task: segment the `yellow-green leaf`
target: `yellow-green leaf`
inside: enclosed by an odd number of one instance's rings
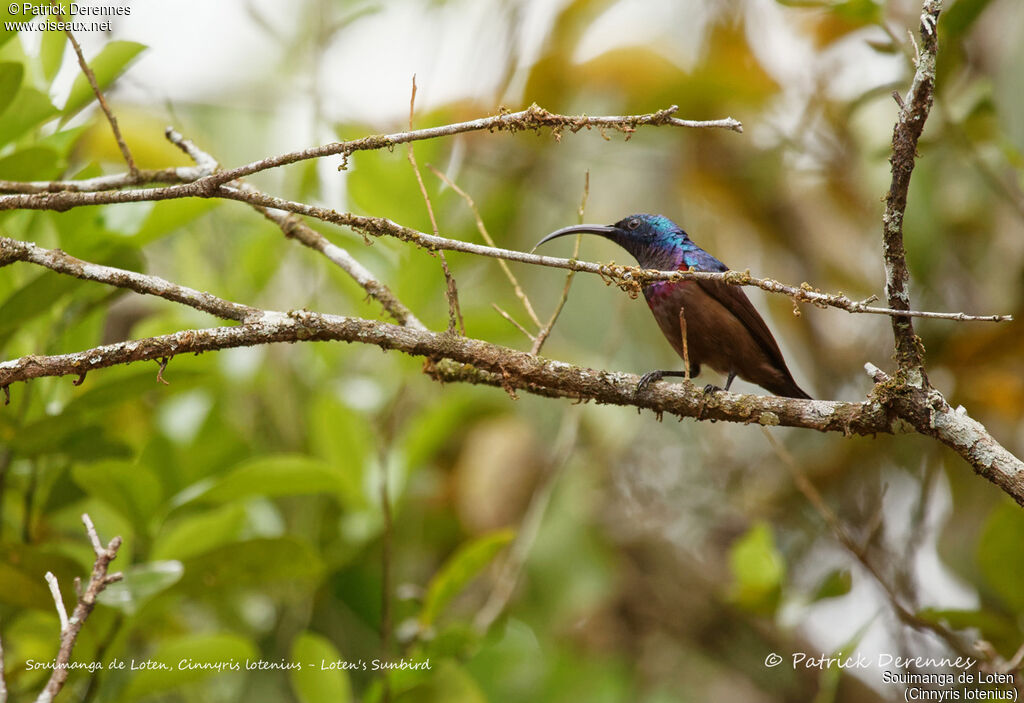
[[[758,613],[772,613],[777,605],[785,570],[784,562],[776,547],[770,527],[764,522],[756,524],[732,546],[729,559],[733,578],[731,597],[740,606]]]
[[[95,75],[99,88],[104,91],[146,47],[142,44],[128,41],[113,41],[106,44],[97,56],[87,62]],[[76,114],[96,98],[85,74],[79,73],[74,82],[62,112],[65,121]]]
[[[329,640],[320,635],[306,631],[298,635],[292,644],[291,661],[302,666],[289,672],[293,690],[301,703],[347,703],[352,700],[352,691],[348,672],[340,668],[328,668],[342,659],[339,652]],[[325,662],[328,667],[326,671],[322,666]]]
[[[15,62],[2,62],[0,65],[0,114],[7,110],[8,107],[13,104],[14,97],[21,85],[24,70],[22,64]]]
[[[155,694],[178,689],[189,683],[232,672],[231,663],[237,663],[242,674],[245,675],[245,661],[257,657],[257,649],[250,640],[233,634],[203,634],[166,641],[150,658],[138,653],[131,657],[134,665],[148,667],[143,670],[135,672],[123,695],[123,700],[130,701]]]
[[[445,562],[437,573],[431,580],[420,616],[420,623],[425,626],[432,624],[453,599],[477,576],[514,537],[514,531],[510,529],[503,529],[486,534],[460,546],[452,556]]]

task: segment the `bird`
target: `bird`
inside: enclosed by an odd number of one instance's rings
[[[696,378],[705,364],[726,376],[725,391],[737,376],[780,396],[802,399],[812,398],[796,383],[770,330],[740,286],[713,280],[684,280],[680,281],[656,281],[644,284],[642,291],[658,325],[673,348],[689,365],[689,378]],[[596,234],[614,242],[632,254],[642,268],[670,271],[724,272],[729,270],[726,265],[692,241],[681,227],[664,215],[638,213],[626,217],[613,225],[583,224],[561,228],[543,237],[533,250],[556,238],[574,234]],[[687,377],[685,371],[655,370],[644,375],[637,387],[638,395],[650,384],[665,377]],[[721,389],[709,384],[704,391],[710,393]],[[686,329],[685,346],[682,335],[683,321]]]

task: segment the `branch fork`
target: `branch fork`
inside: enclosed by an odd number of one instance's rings
[[[121,544],[121,537],[114,537],[104,548],[89,514],[82,514],[82,521],[96,558],[88,582],[83,591],[79,579],[74,579],[77,601],[70,618],[67,613],[56,577],[50,571],[45,574],[60,622],[60,645],[49,680],[36,699],[36,703],[51,703],[64,686],[69,674],[69,663],[79,632],[95,606],[98,595],[110,584],[122,580],[123,573],[108,573],[110,563],[115,559]]]

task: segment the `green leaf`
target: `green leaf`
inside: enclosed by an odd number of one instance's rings
[[[22,3],[2,3],[0,6],[0,48],[19,33],[14,29],[7,29],[7,22],[23,22],[31,19],[30,14],[21,12],[20,7]],[[18,7],[19,11],[15,13],[9,12],[9,7]]]
[[[394,703],[486,703],[487,697],[473,678],[460,664],[452,660],[448,659],[435,663],[433,672],[411,672],[415,674],[430,674],[425,676],[417,676],[423,681],[393,697]],[[395,675],[406,673],[395,671]],[[614,696],[610,695],[608,700],[613,700]]]
[[[62,587],[63,596],[74,598],[72,587],[74,577],[83,575],[82,566],[71,558],[42,548],[9,541],[0,547],[0,602],[22,608],[32,608],[54,613],[54,602],[44,577],[47,571],[54,573]]]
[[[297,636],[293,643],[291,654],[291,661],[302,665],[301,669],[289,671],[293,691],[301,703],[346,703],[353,700],[350,679],[347,671],[339,668],[326,670],[321,670],[322,661],[328,664],[341,660],[340,654],[331,642],[321,635],[305,631]]]
[[[166,561],[152,561],[131,566],[121,570],[124,576],[123,580],[110,584],[98,597],[99,602],[129,614],[135,614],[146,601],[179,581],[183,573],[183,567],[180,561],[170,560]]]
[[[60,158],[66,159],[71,149],[88,128],[87,124],[81,126],[62,130],[38,139],[35,143],[40,146],[44,146],[55,150]]]
[[[1017,635],[1017,630],[1013,623],[1002,613],[995,613],[985,610],[969,610],[925,608],[915,612],[916,617],[925,622],[955,630],[979,629],[988,642],[1011,642]]]
[[[197,199],[183,199],[158,202],[153,206],[133,238],[133,242],[141,246],[156,240],[180,228],[207,213],[217,206],[217,202],[213,200]]]
[[[515,535],[512,529],[502,529],[481,536],[461,546],[442,566],[430,582],[419,620],[423,626],[430,626],[449,604],[497,555],[502,549],[512,541]]]
[[[428,405],[406,424],[407,429],[399,441],[403,456],[410,468],[416,468],[427,462],[447,443],[460,434],[469,423],[478,421],[491,409],[485,401],[452,391],[447,402]]]
[[[102,92],[121,74],[146,46],[135,42],[125,41],[112,41],[107,43],[97,56],[87,62],[95,75],[98,86]],[[80,72],[74,82],[62,112],[63,120],[68,120],[96,98],[86,76]]]
[[[2,62],[0,65],[0,114],[2,114],[13,104],[15,95],[20,87],[23,78],[24,68],[21,63],[15,62]]]
[[[359,153],[349,159],[349,175],[347,181],[348,196],[356,207],[367,214],[380,216],[384,215],[423,231],[430,231],[431,226],[421,191],[412,168],[407,159],[407,146],[403,145],[390,152],[384,151]],[[415,146],[415,155],[435,211],[442,211],[444,201],[451,196],[450,190],[440,191],[440,181],[422,165],[426,163],[443,163],[444,151],[447,147],[438,140],[418,142]]]
[[[346,494],[358,502],[353,505],[363,504],[364,472],[371,456],[373,431],[363,415],[345,406],[326,394],[318,394],[309,406],[308,426],[310,430],[310,443],[313,451],[335,469],[346,485]]]
[[[819,684],[818,691],[811,703],[832,703],[836,700],[840,681],[844,673],[844,668],[836,666],[824,667],[819,676]],[[854,633],[852,637],[831,653],[833,657],[841,660],[856,650],[865,635],[871,628],[875,618],[871,618],[866,622]]]
[[[36,276],[9,296],[0,306],[0,347],[4,344],[9,336],[33,319],[45,313],[49,313],[64,296],[83,285],[83,281],[51,272],[44,272]]]
[[[957,0],[940,18],[940,33],[948,33],[948,39],[957,39],[969,30],[974,23],[990,4],[991,0]]]
[[[860,24],[869,24],[881,21],[882,15],[882,4],[874,0],[846,0],[845,2],[841,2],[834,7],[834,11],[839,16],[849,21],[856,22]]]
[[[109,436],[109,428],[94,421],[62,415],[46,416],[30,424],[12,438],[10,443],[16,454],[26,457],[38,457],[48,455],[61,455],[74,458],[77,462],[87,462],[101,459],[128,458],[133,453],[130,447]]]
[[[1024,514],[1018,506],[1005,501],[992,511],[981,534],[977,551],[977,558],[981,574],[992,588],[1013,611],[1019,614],[1024,612],[1024,589],[1020,588],[1024,580],[1024,561],[1020,557],[1021,546],[1024,542]]]
[[[51,83],[62,65],[65,49],[69,40],[63,31],[44,31],[41,41],[39,55],[44,78]],[[64,0],[60,3],[66,8],[70,3]]]
[[[238,539],[246,522],[246,512],[244,506],[237,504],[230,504],[224,507],[205,511],[176,520],[164,529],[156,539],[151,554],[154,559],[186,559],[233,542]]]
[[[219,589],[226,589],[232,592],[248,587],[256,587],[267,593],[273,584],[296,583],[314,586],[322,579],[324,568],[322,561],[309,545],[302,541],[289,537],[276,538],[262,538],[228,544],[185,561],[185,574],[178,587],[194,595],[207,595]]]
[[[817,601],[829,598],[837,597],[848,594],[852,586],[852,577],[850,569],[836,569],[827,574],[821,582],[812,597],[812,601]]]
[[[150,662],[163,668],[135,671],[123,695],[123,700],[129,701],[181,688],[187,684],[232,672],[230,668],[218,667],[219,664],[229,664],[233,661],[238,663],[244,676],[246,660],[257,658],[258,651],[250,640],[233,634],[203,634],[166,641],[151,657],[135,656],[133,662],[139,664]]]
[[[46,95],[35,89],[23,85],[12,101],[19,108],[6,110],[0,113],[0,146],[14,141],[29,131],[59,114]]]
[[[226,502],[258,496],[269,497],[308,494],[332,494],[347,503],[353,498],[350,487],[341,471],[323,461],[303,455],[280,455],[257,458],[243,462],[220,479],[196,499],[206,502]]]
[[[785,566],[781,555],[777,550],[771,530],[768,524],[761,522],[756,524],[732,546],[729,558],[733,579],[730,593],[732,600],[742,607],[757,613],[768,614],[774,611],[778,603],[785,570]]]
[[[204,377],[196,372],[181,370],[175,372],[173,385],[169,387],[158,384],[156,380],[156,364],[134,370],[113,369],[87,378],[82,387],[75,390],[72,399],[58,415],[46,415],[27,424],[12,441],[18,453],[33,456],[49,454],[66,454],[80,461],[104,457],[102,450],[109,454],[124,445],[111,441],[104,450],[104,436],[113,429],[98,423],[98,419],[109,416],[111,408],[135,401],[145,393],[157,393],[163,396],[182,392]],[[3,339],[3,319],[0,315],[0,339]],[[1,316],[6,305],[0,309]]]
[[[72,469],[72,476],[76,484],[88,494],[107,504],[128,520],[140,534],[149,534],[149,526],[163,500],[163,488],[158,478],[147,466],[125,461],[102,461],[90,464],[77,464]]]
[[[0,160],[0,179],[21,181],[38,180],[51,180],[57,173],[57,154],[53,149],[42,147],[30,147],[13,153]]]
[[[776,0],[780,5],[798,8],[818,8],[827,9],[828,13],[844,20],[857,22],[861,24],[877,22],[881,15],[881,5],[875,0]]]
[[[156,362],[148,362],[148,367],[114,374],[101,375],[94,380],[90,378],[83,386],[83,390],[70,401],[64,409],[63,414],[91,415],[136,399],[142,394],[148,391],[158,390],[162,393],[184,391],[193,382],[197,382],[203,378],[200,374],[186,370],[175,370],[173,387],[162,386],[156,379],[157,367]]]

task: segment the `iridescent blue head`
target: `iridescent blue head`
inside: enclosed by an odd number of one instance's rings
[[[681,265],[687,252],[697,248],[679,226],[665,216],[639,213],[631,215],[612,225],[605,226],[584,224],[562,228],[548,235],[538,242],[534,249],[555,238],[572,234],[586,233],[599,235],[615,242],[634,256],[641,267],[662,270],[675,270]]]

